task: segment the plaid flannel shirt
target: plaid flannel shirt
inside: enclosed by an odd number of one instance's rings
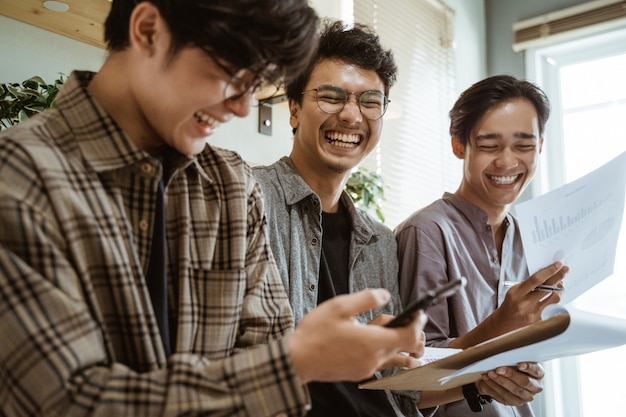
[[[308,394],[294,372],[284,335],[293,328],[291,310],[268,245],[264,209],[259,189],[247,166],[235,152],[208,147],[195,158],[175,157],[174,172],[166,185],[169,312],[177,337],[172,357],[165,356],[144,276],[150,254],[156,190],[162,164],[134,145],[85,90],[94,74],[77,72],[68,79],[57,98],[57,107],[0,133],[0,416],[147,416],[206,415],[261,416],[285,412],[290,415],[301,415],[308,405]]]

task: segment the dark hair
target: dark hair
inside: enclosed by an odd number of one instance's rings
[[[497,75],[482,80],[474,84],[462,93],[449,113],[450,121],[450,135],[457,138],[464,146],[467,144],[473,129],[486,112],[494,106],[504,102],[519,98],[527,99],[535,108],[537,113],[540,133],[542,136],[545,125],[550,113],[550,104],[546,95],[536,84],[507,75]]]
[[[397,68],[391,50],[386,50],[381,46],[378,35],[368,26],[361,24],[350,26],[344,22],[340,21],[324,20],[317,52],[303,73],[286,86],[286,93],[288,98],[302,104],[302,94],[313,70],[320,61],[327,59],[336,59],[349,64],[353,64],[362,69],[375,71],[384,83],[385,89],[384,93],[388,97],[390,88],[396,81]]]
[[[171,33],[172,41],[170,51],[173,56],[183,47],[193,45],[202,48],[213,57],[224,63],[232,74],[241,69],[249,69],[255,72],[262,72],[272,63],[278,68],[270,74],[265,74],[272,82],[283,76],[287,81],[301,72],[306,66],[316,47],[316,33],[318,18],[314,10],[308,6],[307,0],[146,0],[155,5],[166,22]],[[139,1],[131,0],[113,0],[110,12],[105,23],[105,37],[110,51],[124,50],[129,44],[129,24],[131,13]]]

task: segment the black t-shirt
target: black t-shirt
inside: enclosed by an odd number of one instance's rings
[[[390,404],[384,391],[370,390],[360,390],[356,382],[343,382],[325,383],[315,382],[308,385],[312,400],[313,407],[306,417],[395,417],[396,414]],[[323,238],[322,243],[322,258],[318,288],[318,303],[337,295],[349,292],[349,250],[351,231],[351,219],[346,209],[342,205],[337,213],[322,213]]]

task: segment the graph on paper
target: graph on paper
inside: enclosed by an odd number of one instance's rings
[[[567,235],[568,229],[575,227],[579,223],[591,218],[602,206],[602,202],[593,202],[592,204],[579,210],[571,215],[560,215],[550,218],[541,218],[537,216],[533,216],[533,224],[532,235],[533,243],[539,243],[556,237],[562,234]],[[600,226],[603,231],[610,231],[613,221],[610,219]]]
[[[623,154],[583,177],[543,195],[516,205],[515,211],[520,227],[526,258],[531,274],[559,260],[569,267],[570,271],[564,280],[565,290],[562,297],[562,302],[567,303],[612,274],[615,261],[616,249],[623,217],[626,185],[626,153]]]

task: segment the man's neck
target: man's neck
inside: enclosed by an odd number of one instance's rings
[[[482,210],[487,215],[487,224],[491,227],[491,231],[498,254],[499,259],[501,259],[503,242],[506,231],[506,226],[503,224],[510,209],[510,205],[498,205],[490,204],[480,199],[476,198],[471,194],[464,193],[460,187],[454,194],[461,197]]]
[[[460,189],[453,194],[461,197],[482,210],[487,215],[487,223],[494,231],[500,228],[510,210],[510,205],[497,205],[491,204],[475,197],[471,194],[464,192]]]
[[[322,205],[322,211],[329,213],[334,213],[338,211],[339,207],[339,201],[347,180],[350,174],[349,172],[343,173],[330,171],[327,169],[322,169],[317,167],[313,167],[301,161],[291,158],[293,164],[300,175],[310,188],[320,197]]]
[[[129,72],[126,67],[126,60],[122,57],[129,52],[112,52],[86,89],[93,98],[123,130],[130,140],[143,150],[154,156],[161,154],[163,150],[163,143],[146,121],[132,94],[128,79],[125,75]]]

